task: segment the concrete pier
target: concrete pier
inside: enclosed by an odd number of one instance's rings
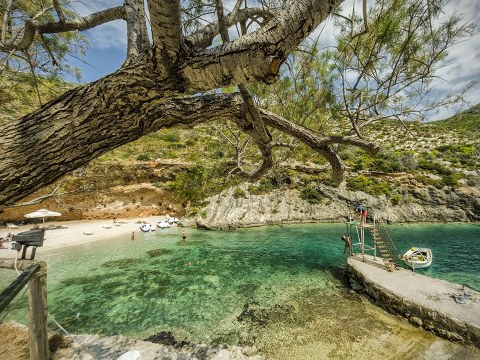
[[[391,313],[401,315],[413,324],[432,332],[441,337],[454,341],[460,341],[480,348],[480,293],[469,289],[465,289],[471,298],[464,304],[458,304],[452,295],[462,295],[461,285],[433,278],[405,269],[401,269],[390,272],[386,271],[381,258],[374,260],[372,256],[365,256],[365,262],[360,254],[347,258],[347,269],[349,277],[361,285],[365,293],[369,296],[379,305]]]

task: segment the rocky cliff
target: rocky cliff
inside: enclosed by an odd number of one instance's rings
[[[208,198],[208,205],[201,209],[194,220],[198,226],[211,229],[233,229],[239,227],[247,227],[285,223],[330,222],[341,222],[345,221],[356,205],[362,202],[369,210],[369,215],[374,215],[385,221],[393,223],[418,222],[468,222],[480,220],[480,189],[471,187],[462,187],[456,190],[427,187],[413,188],[409,196],[400,203],[395,205],[383,195],[376,197],[360,191],[350,191],[344,185],[337,188],[321,185],[317,188],[323,197],[318,204],[312,204],[302,198],[299,190],[286,188],[278,189],[263,195],[255,195],[248,192],[247,184],[238,187],[228,189],[215,196]]]

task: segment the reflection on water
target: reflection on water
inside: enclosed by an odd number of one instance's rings
[[[345,259],[342,255],[343,243],[339,238],[345,229],[342,225],[321,225],[271,227],[225,232],[190,230],[187,243],[181,240],[179,229],[169,229],[147,234],[138,234],[133,242],[127,237],[57,250],[42,255],[48,263],[49,310],[61,324],[72,333],[122,334],[142,339],[161,331],[171,331],[177,339],[196,342],[254,345],[276,359],[362,358],[367,359],[393,358],[416,359],[422,354],[453,355],[467,359],[480,354],[475,349],[446,342],[415,328],[372,305],[363,297],[349,290],[343,277]],[[434,264],[426,273],[480,289],[480,261],[480,227],[476,225],[389,226],[393,239],[400,239],[400,249],[418,246],[431,247],[434,253]],[[26,308],[21,303],[11,307],[7,319],[23,320]]]

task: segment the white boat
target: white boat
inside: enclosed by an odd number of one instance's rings
[[[407,266],[413,269],[426,268],[430,266],[432,262],[433,256],[431,249],[427,248],[417,248],[413,247],[407,251],[403,256],[403,260]]]
[[[150,224],[146,223],[148,224],[141,224],[140,226],[140,230],[144,232],[146,232],[155,231],[155,227]]]
[[[160,221],[157,223],[157,227],[163,229],[172,227],[171,226],[171,224],[167,221]]]

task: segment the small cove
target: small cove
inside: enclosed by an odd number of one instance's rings
[[[395,348],[404,359],[435,347],[439,354],[464,354],[466,359],[479,353],[473,349],[441,340],[383,311],[361,296],[349,290],[343,277],[345,259],[340,235],[346,231],[342,224],[276,226],[230,231],[204,231],[189,228],[187,242],[181,242],[180,229],[175,228],[144,234],[138,232],[135,242],[126,237],[61,249],[37,256],[48,262],[49,308],[56,320],[73,333],[121,334],[142,339],[161,331],[171,331],[177,339],[191,342],[222,343],[257,346],[261,351],[280,359],[353,358],[379,359],[389,354],[388,349]],[[412,246],[432,247],[435,262],[424,274],[458,283],[480,290],[480,226],[476,224],[420,225],[388,225],[389,232],[403,251]],[[12,306],[5,320],[25,318],[25,298]],[[4,288],[14,275],[2,270],[0,284]],[[362,348],[362,356],[353,357]]]

